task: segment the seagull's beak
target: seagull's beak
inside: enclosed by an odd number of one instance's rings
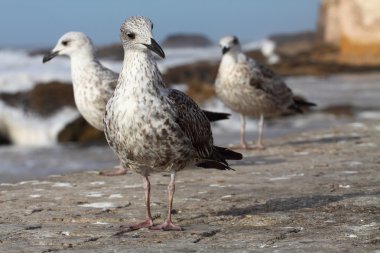
[[[43,63],[45,63],[49,61],[55,57],[59,54],[59,51],[53,51],[43,57]]]
[[[165,54],[160,45],[152,38],[151,39],[151,44],[144,44],[145,46],[154,52],[162,58],[165,58]]]
[[[222,48],[222,54],[228,53],[227,52],[231,49],[229,47],[225,46],[223,47]]]

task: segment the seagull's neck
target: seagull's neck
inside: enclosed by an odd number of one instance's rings
[[[96,65],[99,64],[99,63],[95,56],[93,51],[91,50],[84,50],[76,52],[70,56],[71,60],[71,71],[73,82],[75,83],[77,79],[81,78],[83,76],[83,72],[92,73],[90,72],[95,71]]]
[[[230,70],[237,64],[243,63],[247,62],[247,57],[242,51],[238,50],[234,50],[234,51],[227,52],[227,53],[223,55],[220,65],[220,70],[222,71],[230,69],[228,70]]]
[[[152,95],[158,95],[161,87],[162,89],[162,81],[161,74],[158,69],[156,62],[151,52],[149,51],[125,50],[124,59],[121,73],[120,74],[118,82],[118,89],[122,89],[135,95],[148,93]]]
[[[220,72],[222,73],[226,72],[223,70],[231,69],[237,62],[238,57],[237,52],[229,52],[225,54],[224,54],[221,61],[220,66]]]
[[[87,65],[94,62],[97,62],[97,60],[92,50],[84,50],[76,52],[70,56],[71,60],[71,64],[72,68],[73,71],[81,69]]]

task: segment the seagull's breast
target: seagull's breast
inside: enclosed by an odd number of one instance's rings
[[[153,91],[140,90],[140,86],[126,88],[118,87],[107,105],[107,113],[105,118],[106,130],[111,146],[116,152],[123,163],[142,173],[141,168],[150,172],[175,169],[174,164],[186,158],[191,156],[193,151],[189,149],[189,141],[175,121],[175,113],[167,102],[164,97],[158,94],[152,95]]]
[[[230,63],[220,67],[215,87],[217,96],[221,99],[221,101],[234,111],[247,115],[254,116],[258,116],[263,108],[263,104],[266,99],[265,94],[251,85],[250,81],[253,76],[253,74],[249,64],[243,63]]]
[[[103,130],[103,120],[106,104],[106,102],[109,98],[109,94],[102,92],[101,87],[102,83],[100,78],[98,74],[94,72],[94,70],[90,68],[84,68],[80,71],[76,71],[73,75],[73,79],[74,97],[76,105],[78,109],[81,114],[91,125],[100,130]]]

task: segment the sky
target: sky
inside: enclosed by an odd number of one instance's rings
[[[242,42],[262,39],[272,34],[296,32],[315,29],[316,25],[319,7],[319,0],[182,0],[138,0],[132,1],[122,0],[0,0],[0,47],[15,47],[38,48],[52,47],[61,35],[69,31],[80,31],[86,33],[93,40],[96,45],[104,45],[119,42],[119,27],[128,16],[141,15],[149,17],[154,23],[154,36],[157,41],[161,41],[171,34],[182,33],[198,33],[206,35],[215,43],[222,36],[233,34],[239,37]]]

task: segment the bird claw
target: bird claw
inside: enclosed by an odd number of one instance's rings
[[[153,221],[150,219],[148,219],[144,221],[136,224],[126,225],[119,226],[126,232],[128,232],[144,228],[149,228],[153,227]]]
[[[247,149],[254,150],[265,150],[266,148],[266,147],[262,142],[256,141],[258,142],[253,141],[249,141],[247,145],[248,146],[249,144],[249,148]]]
[[[183,229],[179,226],[174,224],[170,221],[165,221],[163,224],[150,227],[149,229],[151,230],[155,230],[172,231],[182,231]]]
[[[256,144],[255,146],[251,147],[251,149],[256,150],[264,150],[267,148],[262,144]]]

